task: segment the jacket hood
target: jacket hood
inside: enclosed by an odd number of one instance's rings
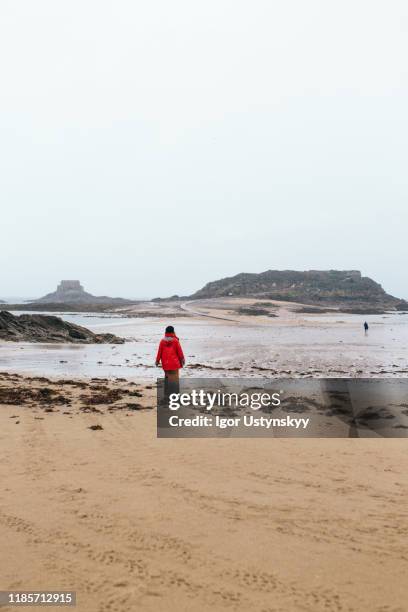
[[[174,339],[178,340],[178,338],[175,333],[166,333],[163,339],[167,342],[171,342]]]

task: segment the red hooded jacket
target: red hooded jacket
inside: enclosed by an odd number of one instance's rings
[[[156,358],[157,365],[161,360],[163,371],[171,370],[177,370],[183,367],[184,361],[184,356],[178,337],[173,333],[167,333],[160,342]]]

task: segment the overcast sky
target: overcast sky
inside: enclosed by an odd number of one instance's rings
[[[192,293],[208,281],[240,272],[259,272],[269,269],[358,269],[382,283],[387,291],[408,299],[407,261],[408,201],[407,143],[408,3],[403,0],[170,0],[0,0],[0,193],[1,203],[0,296],[39,296],[53,290],[61,279],[80,279],[90,293],[134,297]]]

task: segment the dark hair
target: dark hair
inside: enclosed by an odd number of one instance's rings
[[[165,330],[165,333],[175,333],[174,327],[172,326],[167,326]]]

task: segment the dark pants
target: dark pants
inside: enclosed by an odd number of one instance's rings
[[[165,370],[165,395],[168,396],[172,393],[179,393],[179,370]]]

